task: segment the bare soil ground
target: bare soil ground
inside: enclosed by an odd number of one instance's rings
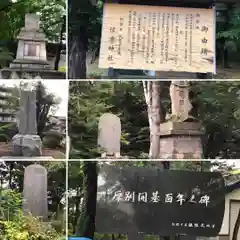
[[[240,79],[240,63],[239,65],[235,64],[232,64],[229,68],[225,68],[217,67],[217,74],[215,78],[219,78],[232,79]]]
[[[44,157],[49,156],[54,158],[55,159],[65,159],[65,149],[55,149],[43,148],[42,151]],[[7,156],[11,156],[11,143],[0,142],[0,157]]]

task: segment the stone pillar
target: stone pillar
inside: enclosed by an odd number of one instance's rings
[[[30,157],[37,157],[42,155],[42,144],[41,139],[39,135],[37,135],[36,110],[36,93],[33,91],[22,91],[20,97],[20,103],[19,112],[17,115],[17,122],[19,133],[13,136],[12,141],[12,156],[16,156],[21,157],[19,156]]]
[[[191,115],[192,107],[189,97],[189,82],[185,81],[173,81],[170,87],[171,107],[171,114],[167,121],[160,125],[160,157],[164,159],[201,159],[203,152],[202,148],[201,137],[203,134],[202,126],[195,117]]]

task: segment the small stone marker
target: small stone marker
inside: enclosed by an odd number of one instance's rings
[[[99,120],[98,131],[98,146],[103,152],[103,156],[102,154],[103,157],[105,152],[105,156],[113,155],[116,156],[120,156],[120,147],[121,129],[121,125],[120,118],[113,114],[109,113],[106,113],[101,116]]]
[[[23,210],[25,214],[27,214],[31,213],[32,215],[38,217],[42,217],[45,221],[48,217],[48,211],[47,190],[47,170],[43,166],[36,164],[32,164],[25,168],[24,177],[24,184],[23,197],[24,195]]]

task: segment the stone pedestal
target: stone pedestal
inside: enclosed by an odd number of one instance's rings
[[[12,156],[15,157],[23,156],[26,157],[35,157],[42,156],[42,143],[40,137],[37,135],[30,135],[16,134],[12,139]]]
[[[201,137],[203,133],[201,125],[199,122],[173,122],[169,121],[164,123],[160,125],[160,138],[161,136],[160,145],[160,157],[163,159],[201,159],[203,152],[202,148]]]

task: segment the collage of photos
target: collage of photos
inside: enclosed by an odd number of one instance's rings
[[[180,1],[130,0],[0,0],[0,240],[240,240],[240,41],[240,2],[236,0],[186,0]]]

